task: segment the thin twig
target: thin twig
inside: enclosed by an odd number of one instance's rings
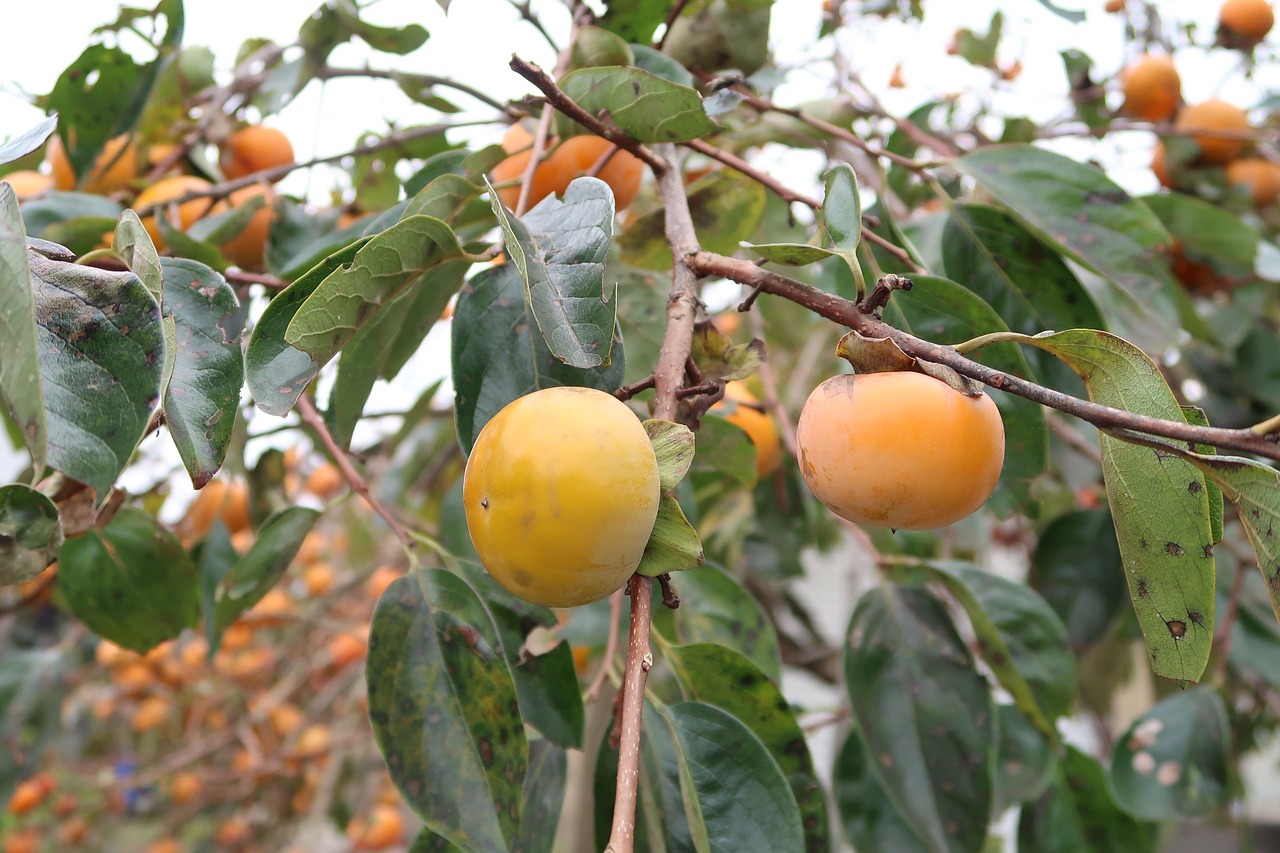
[[[509,115],[511,111],[511,104],[505,104],[473,87],[450,78],[415,72],[399,72],[369,68],[349,68],[326,66],[316,76],[323,80],[347,77],[359,77],[394,80],[399,83],[403,78],[427,86],[437,86],[449,88],[467,95]]]
[[[651,375],[628,385],[623,386],[614,391],[614,396],[618,399],[625,402],[641,392],[654,388],[655,378]]]
[[[631,599],[627,660],[619,699],[621,703],[621,720],[616,791],[610,838],[604,853],[633,853],[640,767],[640,743],[645,684],[652,661],[650,646],[650,624],[652,601],[652,578],[637,573],[628,581],[627,592]]]
[[[296,409],[301,420],[315,431],[328,450],[353,491],[360,495],[369,507],[385,520],[400,541],[406,551],[412,551],[414,545],[409,533],[400,521],[372,495],[367,483],[361,475],[354,468],[347,454],[337,443],[324,420],[308,396],[304,394],[299,397]]]
[[[653,46],[657,51],[662,49],[674,23],[680,15],[687,4],[690,0],[678,0],[672,8],[665,21],[665,28],[661,37],[656,40]]]
[[[998,389],[1064,412],[1102,428],[1128,429],[1143,433],[1245,452],[1280,461],[1280,443],[1255,434],[1251,430],[1208,427],[1157,418],[1102,405],[1053,390],[972,361],[949,347],[915,337],[861,312],[853,302],[763,269],[748,261],[700,251],[692,259],[692,267],[701,275],[721,276],[790,300],[828,319],[856,330],[867,337],[892,339],[907,355],[926,361],[948,365],[962,375]]]
[[[611,595],[609,601],[610,609],[609,628],[603,657],[598,670],[589,687],[586,694],[586,700],[588,704],[595,702],[606,680],[616,654],[618,642],[618,632],[621,616],[623,590],[619,589]]]
[[[553,108],[597,135],[625,149],[642,160],[654,170],[655,175],[660,175],[669,168],[668,163],[645,146],[637,142],[618,128],[606,124],[580,107],[559,88],[552,77],[537,66],[513,55],[509,66],[540,90]]]
[[[779,182],[771,176],[757,169],[745,160],[733,154],[715,147],[699,139],[682,143],[685,147],[718,161],[748,176],[788,203],[798,202],[806,205],[816,211],[821,209],[821,201],[792,190]]]
[[[560,53],[560,47],[538,18],[533,14],[531,4],[528,0],[524,0],[524,2],[517,2],[517,0],[509,0],[511,6],[518,11],[523,19],[532,25],[555,52]]]

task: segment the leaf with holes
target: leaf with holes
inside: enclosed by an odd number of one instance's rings
[[[617,310],[616,285],[612,294],[604,286],[604,266],[612,239],[614,219],[614,200],[608,185],[596,178],[579,178],[570,183],[561,200],[549,195],[521,219],[510,215],[490,185],[491,205],[505,236],[507,254],[525,282],[530,308],[550,352],[570,366],[587,369],[609,364]]]
[[[0,587],[23,582],[43,572],[56,558],[64,537],[57,507],[46,495],[25,485],[16,483],[0,486]]]
[[[422,570],[394,582],[380,598],[373,617],[366,670],[370,722],[391,776],[408,804],[422,817],[428,828],[464,850],[505,851],[517,830],[529,755],[515,689],[495,628],[478,596],[462,579],[442,570]]]

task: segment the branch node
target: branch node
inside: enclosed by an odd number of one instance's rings
[[[669,609],[676,609],[679,607],[681,600],[671,583],[671,578],[669,573],[665,573],[658,576],[657,579],[660,585],[662,594],[662,603]]]
[[[875,287],[857,306],[858,311],[864,314],[874,314],[884,308],[888,303],[893,291],[897,290],[910,291],[915,283],[909,278],[892,274],[888,274],[879,279]]]

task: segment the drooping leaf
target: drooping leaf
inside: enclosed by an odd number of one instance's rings
[[[396,580],[380,598],[373,618],[366,669],[369,714],[376,740],[392,778],[409,805],[423,818],[428,828],[466,850],[504,851],[517,830],[529,752],[518,710],[517,696],[496,632],[478,597],[462,579],[439,570],[427,570]]]
[[[240,339],[244,318],[234,292],[219,273],[195,261],[167,257],[162,261],[165,311],[175,319],[176,348],[172,377],[163,397],[166,422],[195,488],[202,488],[221,466],[231,437],[243,381],[243,361]]]
[[[1171,679],[1198,681],[1208,661],[1214,626],[1214,563],[1205,477],[1191,463],[1104,435],[1100,436],[1104,479],[1133,604],[1155,673]],[[1018,339],[1063,359],[1085,382],[1092,401],[1161,419],[1184,420],[1183,412],[1156,365],[1134,346],[1102,331],[1079,330]]]
[[[733,648],[713,643],[698,643],[689,645],[664,647],[664,655],[671,664],[686,697],[724,710],[743,723],[760,739],[788,781],[799,810],[805,836],[803,850],[826,850],[830,848],[825,800],[802,730],[777,684],[746,656]]]
[[[194,627],[199,619],[200,607],[197,570],[180,542],[143,510],[125,506],[105,528],[91,528],[83,536],[65,541],[59,553],[59,587],[72,613],[97,634],[135,652],[144,653],[164,641],[177,636],[184,628]]]
[[[64,537],[57,507],[46,495],[23,484],[14,483],[0,486],[0,586],[16,584],[37,576],[55,560]]]
[[[128,269],[138,276],[155,301],[163,306],[163,272],[160,260],[153,242],[133,209],[126,209],[121,215],[116,225],[111,246],[123,259]]]
[[[666,494],[660,500],[656,521],[636,572],[651,577],[673,572],[680,572],[696,568],[705,561],[701,542],[696,531],[688,521],[675,495]]]
[[[1029,229],[1105,279],[1115,288],[1113,295],[1124,310],[1108,315],[1109,327],[1147,348],[1159,350],[1175,343],[1179,315],[1175,296],[1177,287],[1158,256],[1170,247],[1169,235],[1150,209],[1131,197],[1098,170],[1056,153],[1027,145],[990,146],[956,159],[956,167],[976,180]]]
[[[144,98],[148,81],[145,68],[119,47],[95,44],[87,47],[61,74],[48,97],[48,109],[59,116],[59,133],[74,173],[83,178],[109,139],[126,130],[137,113],[130,110],[131,104]]]
[[[44,408],[39,353],[34,280],[29,268],[24,224],[15,192],[9,184],[0,182],[0,399],[22,434],[35,471],[43,471],[47,452],[47,426]]]
[[[1228,755],[1229,734],[1227,712],[1222,699],[1215,689],[1202,686],[1172,695],[1139,717],[1116,743],[1110,770],[1110,780],[1119,808],[1141,819],[1155,821],[1179,821],[1206,814],[1222,803],[1230,794]]]
[[[359,17],[359,8],[354,0],[338,0],[333,7],[340,22],[346,31],[362,39],[371,47],[379,51],[400,55],[408,54],[423,45],[429,37],[429,33],[420,25],[412,23],[397,27],[381,26],[371,24]]]
[[[709,118],[695,89],[678,84],[638,67],[590,67],[572,71],[561,79],[560,86],[568,96],[589,113],[599,118],[605,117],[632,138],[643,143],[682,142],[703,137],[720,128]],[[583,131],[579,125],[557,113],[557,134],[564,138]]]
[[[28,255],[34,289],[37,335],[48,432],[49,465],[62,473],[94,488],[101,502],[137,447],[156,406],[165,353],[158,305],[135,274],[108,271],[50,260],[34,251]]]
[[[276,512],[262,524],[252,545],[223,579],[215,611],[215,621],[218,631],[224,630],[242,613],[258,603],[277,583],[292,562],[307,535],[319,519],[321,513],[308,507],[292,506]]]
[[[451,337],[453,382],[456,393],[455,414],[459,443],[468,454],[476,437],[488,420],[509,402],[534,390],[561,385],[578,385],[611,392],[620,385],[625,370],[620,346],[609,366],[586,370],[569,367],[550,353],[526,305],[522,277],[511,263],[481,272],[462,287],[456,308]]]
[[[850,623],[844,666],[849,699],[875,773],[885,792],[927,849],[939,851],[978,850],[985,838],[993,799],[991,771],[996,745],[995,707],[984,679],[977,673],[964,641],[959,637],[944,607],[924,590],[880,585],[861,596]]]
[[[613,235],[614,209],[612,190],[600,179],[586,177],[573,180],[561,199],[549,195],[521,219],[510,215],[490,185],[491,205],[506,238],[506,251],[525,283],[532,314],[551,353],[570,366],[587,369],[609,364],[617,308],[616,291],[611,295],[604,285],[604,269]]]

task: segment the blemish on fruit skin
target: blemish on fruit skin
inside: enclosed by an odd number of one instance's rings
[[[481,508],[488,509],[489,503],[487,497],[481,499],[480,504]]]

